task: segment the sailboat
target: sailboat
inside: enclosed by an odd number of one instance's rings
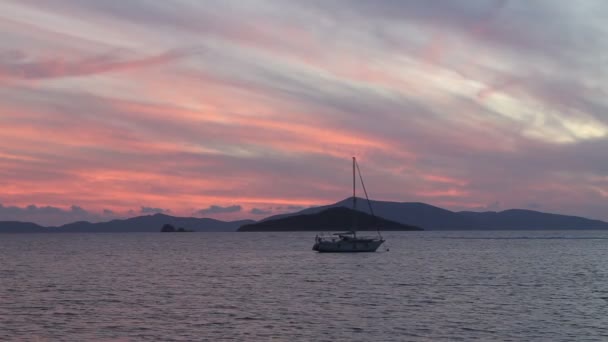
[[[353,225],[350,230],[340,233],[335,233],[328,237],[324,237],[317,235],[312,250],[320,252],[349,253],[356,252],[374,252],[385,242],[378,228],[376,237],[361,237],[357,235],[356,228],[356,212],[357,208],[356,185],[356,175],[357,171],[370,209],[370,213],[374,216],[373,210],[366,191],[358,164],[355,157],[353,157],[353,201],[352,205],[353,211]]]

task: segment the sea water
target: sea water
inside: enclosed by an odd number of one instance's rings
[[[386,232],[387,243],[376,253],[346,254],[321,254],[311,251],[315,233],[232,233],[0,234],[0,341],[608,341],[608,231],[556,231],[442,232]]]

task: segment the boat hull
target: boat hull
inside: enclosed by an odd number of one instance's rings
[[[342,240],[332,241],[319,241],[314,244],[313,249],[314,250],[321,253],[353,253],[370,252],[374,252],[383,244],[384,240],[378,239],[377,240],[349,241]]]

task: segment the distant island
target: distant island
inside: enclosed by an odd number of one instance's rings
[[[54,226],[46,227],[32,223],[13,221],[0,221],[0,233],[106,233],[129,232],[159,232],[159,228],[168,223],[174,227],[182,227],[186,230],[198,232],[235,232],[241,225],[256,222],[252,220],[224,221],[207,218],[183,217],[178,217],[162,214],[155,214],[135,217],[121,220],[114,220],[106,222],[93,223],[84,221],[75,222],[56,227]]]
[[[381,230],[386,231],[408,231],[423,230],[422,228],[392,221],[348,208],[342,207],[333,207],[314,214],[303,214],[267,220],[261,222],[244,225],[237,230],[241,232],[271,231],[275,232],[284,231],[339,231],[350,230],[356,221],[356,229],[359,231]]]
[[[499,212],[479,212],[465,211],[455,212],[420,202],[397,202],[372,200],[371,203],[376,216],[383,219],[408,226],[418,227],[427,230],[590,230],[608,230],[608,223],[603,221],[574,216],[563,215],[520,209],[511,209]],[[224,221],[207,218],[178,217],[162,214],[157,214],[96,223],[83,221],[71,223],[56,227],[47,227],[28,222],[10,221],[0,221],[0,233],[50,233],[91,232],[97,233],[118,232],[159,232],[159,228],[166,224],[198,232],[236,232],[239,228],[255,224],[250,229],[276,229],[271,225],[278,224],[284,225],[286,221],[271,223],[266,222],[296,216],[317,214],[331,208],[350,208],[352,204],[352,196],[333,204],[305,209],[297,212],[271,216],[257,222],[253,220]],[[297,229],[302,230],[307,226],[312,230],[322,230],[317,217],[303,219],[298,217],[293,223]],[[337,230],[348,229],[352,222],[350,218],[339,228],[330,228]],[[368,206],[358,209],[363,213],[370,214]]]

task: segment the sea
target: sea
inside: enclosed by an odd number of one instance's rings
[[[315,234],[300,232],[274,233],[95,233],[0,234],[0,341],[372,341],[608,341],[608,231],[428,231],[385,233],[386,243],[375,253],[345,254],[320,254],[311,250]]]

